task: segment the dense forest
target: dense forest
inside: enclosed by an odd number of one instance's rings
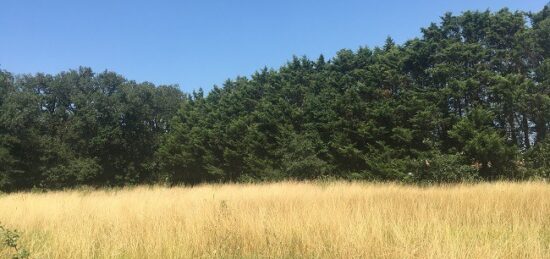
[[[550,59],[550,5],[539,12],[529,13],[503,9],[497,12],[468,11],[460,15],[444,14],[440,21],[422,29],[422,35],[398,46],[390,37],[382,47],[340,50],[332,59],[296,57],[277,70],[264,68],[249,77],[237,77],[206,93],[201,90],[186,95],[175,86],[156,86],[150,83],[137,83],[112,72],[95,73],[86,67],[55,74],[16,75],[0,70],[0,190],[7,191],[35,188],[61,188],[79,186],[116,186],[146,183],[189,184],[212,182],[334,178],[415,182],[445,182],[476,180],[549,178],[550,171]]]

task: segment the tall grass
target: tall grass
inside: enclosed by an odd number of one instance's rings
[[[23,193],[0,196],[0,219],[4,224],[22,231],[21,243],[28,249],[34,258],[186,258],[195,257],[214,258],[240,257],[256,258],[261,257],[292,258],[297,257],[350,258],[354,257],[391,258],[550,258],[550,185],[542,182],[520,183],[492,183],[429,187],[404,186],[393,184],[374,184],[337,182],[324,184],[285,182],[272,184],[222,185],[207,185],[190,188],[139,187],[119,190],[54,192],[41,194]]]

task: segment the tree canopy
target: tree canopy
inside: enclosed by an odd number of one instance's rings
[[[468,11],[458,15],[444,14],[439,22],[422,29],[422,36],[398,45],[390,37],[382,47],[340,50],[332,59],[296,57],[277,70],[264,68],[249,77],[237,77],[206,93],[200,90],[187,95],[174,86],[156,86],[150,83],[137,83],[112,72],[96,73],[85,67],[56,74],[16,75],[0,70],[0,190],[71,187],[80,185],[107,186],[147,183],[193,184],[210,181],[259,181],[264,180],[338,178],[350,179],[442,182],[481,179],[521,179],[550,176],[550,62],[550,5],[539,12],[529,13],[505,9],[495,12]]]

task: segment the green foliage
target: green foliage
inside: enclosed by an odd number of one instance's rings
[[[175,87],[133,82],[109,71],[96,74],[87,67],[52,75],[41,74],[16,76],[0,70],[0,190],[64,188],[79,186],[117,186],[142,183],[193,184],[204,182],[262,181],[286,179],[324,179],[335,178],[395,181],[448,182],[483,179],[523,179],[531,177],[548,177],[547,146],[550,116],[550,8],[535,13],[513,12],[507,9],[494,12],[465,12],[459,15],[445,14],[439,22],[422,29],[422,37],[398,45],[390,37],[382,47],[340,50],[331,60],[321,56],[314,61],[304,57],[295,57],[277,70],[264,68],[248,78],[238,77],[206,93],[200,89],[186,96]]]
[[[47,170],[45,174],[44,184],[45,186],[61,188],[82,185],[93,185],[95,179],[99,178],[102,168],[94,159],[86,158],[68,160],[67,163],[57,165]]]
[[[0,249],[9,249],[11,254],[11,259],[22,259],[29,258],[30,254],[26,249],[21,247],[19,243],[20,233],[16,230],[12,230],[7,228],[0,224]]]
[[[413,168],[414,172],[411,176],[411,180],[418,182],[440,183],[451,182],[476,181],[480,179],[480,173],[478,168],[473,165],[469,164],[467,159],[463,155],[457,154],[446,154],[436,153],[430,155],[423,159],[414,160],[415,163],[409,168]]]
[[[10,191],[19,189],[44,188],[62,188],[82,185],[99,186],[113,186],[154,181],[151,172],[155,170],[156,163],[154,155],[160,144],[160,140],[170,129],[169,123],[183,99],[183,95],[177,88],[169,86],[156,87],[147,83],[137,84],[111,72],[95,74],[88,68],[81,68],[52,76],[42,74],[13,77],[2,71],[1,89],[0,123],[0,189]]]
[[[534,148],[525,153],[523,162],[522,162],[521,166],[524,166],[528,177],[550,178],[550,139],[547,138],[543,141],[536,144]]]
[[[480,164],[480,173],[487,178],[494,178],[507,172],[513,169],[515,156],[514,149],[507,144],[502,136],[497,131],[492,124],[493,116],[489,111],[478,108],[472,111],[465,117],[455,125],[453,129],[449,131],[450,136],[454,137],[457,141],[461,150],[470,161],[471,164]]]

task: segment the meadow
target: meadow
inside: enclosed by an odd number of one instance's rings
[[[76,190],[41,193],[17,193],[0,196],[0,223],[22,231],[20,244],[28,250],[33,258],[313,258],[550,258],[550,184],[542,182],[510,183],[506,182],[448,185],[424,187],[386,183],[326,182],[280,182],[282,183],[206,185],[191,187],[177,187],[147,186],[100,190]],[[0,259],[10,252],[5,249],[0,252]]]

